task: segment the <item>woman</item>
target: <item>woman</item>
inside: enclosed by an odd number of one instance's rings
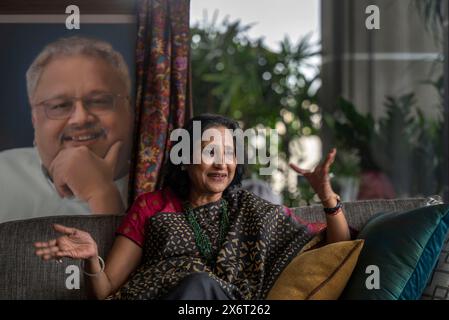
[[[54,225],[54,229],[65,234],[61,237],[47,242],[35,243],[36,253],[45,260],[67,257],[84,260],[85,273],[90,276],[89,283],[96,298],[151,299],[264,299],[277,277],[288,263],[313,236],[308,227],[295,220],[288,209],[265,201],[239,187],[243,171],[243,164],[237,164],[235,140],[230,130],[240,129],[236,121],[217,115],[203,115],[192,119],[186,127],[190,137],[194,137],[194,121],[201,123],[201,133],[213,131],[216,135],[209,141],[201,141],[201,155],[190,152],[189,164],[174,164],[172,155],[166,170],[165,185],[162,190],[139,196],[129,210],[117,232],[117,236],[104,267],[98,254],[96,242],[89,234],[83,231],[59,225]],[[319,196],[328,214],[326,236],[328,243],[350,239],[349,230],[338,197],[333,191],[328,178],[329,168],[337,154],[335,148],[327,157],[324,163],[311,172],[307,172],[291,164],[292,169],[305,176]],[[193,152],[196,141],[191,140],[188,144]]]

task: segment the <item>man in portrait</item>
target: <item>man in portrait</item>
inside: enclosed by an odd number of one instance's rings
[[[114,50],[111,45],[103,41],[80,37],[72,37],[61,39],[47,45],[31,64],[26,74],[28,97],[31,108],[31,119],[34,130],[34,147],[13,149],[0,152],[0,222],[52,215],[100,214],[116,214],[124,212],[127,195],[127,186],[132,135],[133,113],[130,97],[131,85],[128,68],[121,54]]]

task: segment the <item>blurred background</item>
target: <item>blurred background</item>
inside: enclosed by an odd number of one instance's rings
[[[213,112],[224,114],[239,120],[245,128],[276,128],[280,136],[278,169],[270,176],[258,176],[258,166],[248,166],[247,179],[264,180],[287,205],[294,206],[313,203],[316,197],[304,179],[288,169],[287,163],[293,162],[306,169],[312,169],[333,146],[337,147],[338,155],[332,170],[334,187],[344,200],[387,198],[401,198],[442,194],[447,190],[447,159],[444,155],[444,94],[444,44],[448,36],[444,34],[444,23],[447,19],[447,0],[379,0],[375,1],[355,0],[290,0],[274,1],[191,0],[193,99],[194,113]],[[378,6],[379,29],[368,30],[365,23],[373,15],[365,10],[371,5]]]
[[[195,114],[206,112],[220,113],[237,119],[244,128],[275,128],[280,136],[277,154],[279,165],[271,176],[259,176],[260,165],[248,165],[245,186],[254,190],[264,190],[273,201],[295,206],[314,203],[317,199],[305,180],[287,167],[292,162],[311,170],[333,146],[338,148],[338,155],[332,169],[332,181],[336,191],[346,200],[385,198],[401,198],[436,195],[447,196],[449,176],[448,153],[447,58],[447,30],[448,0],[191,0],[191,48],[193,109]],[[135,0],[103,0],[53,1],[2,0],[0,4],[0,112],[0,151],[9,148],[32,146],[33,134],[24,78],[26,69],[45,44],[60,37],[78,33],[103,39],[112,43],[125,57],[134,75],[135,25]],[[83,7],[81,30],[66,30],[64,8],[73,2]],[[366,11],[371,4],[378,8],[378,29],[368,30],[365,22],[375,22],[372,11]]]

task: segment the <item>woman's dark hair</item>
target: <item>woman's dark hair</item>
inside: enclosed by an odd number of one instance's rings
[[[190,188],[190,180],[186,170],[181,170],[182,164],[174,164],[169,157],[167,164],[165,165],[164,172],[163,187],[170,187],[175,194],[183,200],[188,199]],[[235,121],[224,116],[213,114],[204,114],[191,118],[183,128],[188,132],[190,139],[190,160],[192,163],[193,141],[193,127],[194,121],[199,121],[201,124],[201,137],[204,131],[210,128],[221,126],[233,130],[240,129],[239,124]],[[224,195],[228,194],[232,190],[241,186],[241,183],[244,172],[244,165],[237,163],[234,178],[224,192]],[[181,142],[183,140],[178,140],[172,147]],[[236,146],[236,141],[234,136],[234,149]]]

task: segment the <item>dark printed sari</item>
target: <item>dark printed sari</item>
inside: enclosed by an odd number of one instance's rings
[[[219,251],[217,247],[221,206],[221,201],[208,204],[194,209],[197,220],[210,239],[214,249],[218,254],[214,268],[207,264],[200,254],[195,242],[194,233],[184,214],[178,200],[173,200],[173,195],[168,191],[161,191],[152,198],[139,197],[118,232],[140,244],[143,235],[143,256],[141,264],[130,277],[127,283],[111,298],[122,299],[160,299],[169,292],[186,276],[195,272],[206,272],[221,285],[228,295],[237,299],[264,299],[281,272],[311,238],[313,234],[308,230],[307,226],[297,222],[293,217],[286,214],[284,207],[272,204],[247,191],[240,190],[227,196],[230,227],[225,240]],[[131,236],[138,225],[138,221],[144,218],[145,222],[139,238]],[[149,205],[157,206],[156,210],[149,214],[140,210]]]

